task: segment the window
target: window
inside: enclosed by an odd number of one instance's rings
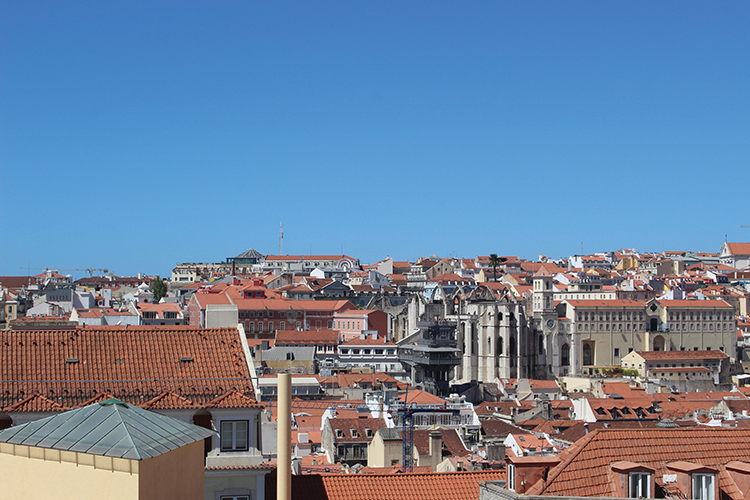
[[[618,348],[614,348],[614,357],[620,357],[620,349]]]
[[[570,364],[570,349],[568,344],[566,342],[561,348],[561,366],[569,366]]]
[[[285,330],[285,323],[286,322],[282,321],[280,323],[279,329],[281,330]]]
[[[248,451],[248,421],[221,421],[221,451]]]
[[[515,465],[513,464],[508,464],[507,469],[507,481],[508,489],[512,491],[515,491]]]
[[[585,343],[583,346],[583,365],[593,365],[593,356],[592,347],[590,343]]]
[[[343,438],[344,436],[343,430],[339,429],[336,429],[336,437],[339,438]]]
[[[358,430],[354,429],[350,429],[351,437],[354,438],[358,438],[359,436]]]
[[[703,474],[695,474],[692,476],[693,482],[693,498],[699,500],[713,500],[714,498],[713,475]]]

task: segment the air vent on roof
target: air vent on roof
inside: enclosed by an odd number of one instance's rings
[[[191,356],[182,356],[181,358],[180,356],[180,361],[183,362],[191,362],[193,361],[193,357]]]
[[[66,363],[78,363],[80,359],[73,357],[70,358],[66,358]]]

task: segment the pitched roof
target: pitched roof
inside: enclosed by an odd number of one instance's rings
[[[374,434],[379,429],[386,427],[385,421],[381,418],[365,417],[367,418],[332,418],[328,420],[334,433],[334,442],[367,442],[371,441]],[[336,430],[342,431],[343,436],[340,437],[335,435]],[[373,434],[368,436],[366,430],[370,429]],[[351,431],[357,431],[354,433]]]
[[[375,475],[371,474],[333,474],[292,476],[292,500],[444,500],[448,498],[452,500],[476,500],[479,496],[479,483],[486,481],[498,481],[507,479],[505,470],[480,471],[443,473]],[[274,498],[276,494],[276,478],[272,474],[266,475],[266,490],[268,498]]]
[[[203,404],[228,391],[235,390],[250,398],[254,397],[249,368],[241,338],[237,328],[200,329],[188,326],[100,326],[60,330],[0,331],[0,408],[7,408],[36,392],[67,407],[75,407],[102,392],[113,394],[127,402],[141,404],[169,390],[198,404]]]
[[[335,330],[305,331],[289,330],[278,330],[276,333],[275,345],[281,346],[300,345],[318,345],[337,344],[339,339],[340,333]]]
[[[234,259],[253,258],[259,259],[263,259],[264,257],[261,253],[256,250],[252,248],[251,248],[247,250],[234,257]]]
[[[0,442],[113,457],[140,460],[155,457],[193,442],[210,437],[215,433],[213,431],[139,408],[115,399],[110,399],[105,401],[13,427],[0,431]]]
[[[729,255],[750,255],[750,243],[731,243],[727,242],[726,244]]]
[[[38,393],[35,393],[7,408],[7,411],[16,412],[38,412],[42,413],[59,411],[63,411],[67,409],[58,403],[49,399]]]
[[[526,493],[530,495],[589,496],[606,497],[611,464],[618,461],[629,461],[656,469],[656,484],[663,484],[662,476],[667,472],[666,465],[676,461],[684,461],[714,467],[735,460],[750,462],[750,448],[746,445],[750,439],[750,429],[704,428],[683,429],[595,430],[558,455],[561,463],[549,471],[547,482],[541,480],[533,485]]]
[[[729,356],[722,351],[716,350],[690,351],[687,350],[683,351],[636,351],[643,359],[648,361],[665,360],[705,359],[725,359]]]

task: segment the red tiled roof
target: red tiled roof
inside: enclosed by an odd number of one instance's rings
[[[732,243],[726,242],[727,248],[730,255],[750,255],[750,243]]]
[[[164,409],[176,409],[180,408],[191,409],[196,408],[196,405],[191,401],[170,391],[166,391],[158,396],[150,400],[144,404],[140,405],[143,408],[151,410]]]
[[[463,456],[470,453],[463,441],[458,434],[456,429],[438,429],[441,435],[443,446],[452,456]],[[429,435],[432,430],[414,430],[414,445],[422,456],[429,455]]]
[[[397,397],[403,402],[407,396],[409,400],[404,402],[408,403],[425,404],[447,404],[446,400],[438,396],[434,395],[422,390],[416,389],[408,391],[408,396],[405,394],[401,394]]]
[[[143,404],[145,398],[152,399],[166,391],[171,391],[201,405],[228,391],[237,390],[249,398],[254,397],[249,368],[238,330],[234,328],[203,329],[187,326],[101,326],[60,330],[0,331],[0,408],[11,406],[35,391],[68,407],[74,407],[103,391],[132,404]]]
[[[345,342],[340,345],[343,346],[366,345],[381,345],[396,346],[397,344],[393,342],[389,342],[382,336],[378,336],[377,338],[373,339],[371,335],[367,335],[364,339],[356,337]]]
[[[684,461],[714,467],[720,466],[734,460],[750,462],[750,449],[747,445],[750,440],[750,429],[705,428],[683,429],[598,430],[592,432],[558,455],[561,463],[550,471],[546,482],[541,480],[525,492],[530,495],[584,496],[602,497],[607,496],[611,463],[619,461],[630,461],[656,469],[656,484],[663,484],[662,475],[668,472],[666,466],[669,462]]]
[[[381,418],[375,418],[367,417],[365,418],[333,418],[328,420],[334,433],[334,441],[338,443],[341,442],[370,442],[378,429],[386,427],[385,421]],[[336,430],[342,430],[343,437],[336,436]],[[372,430],[372,436],[367,436],[366,429]],[[356,431],[356,435],[352,435],[352,430]]]
[[[252,398],[246,396],[234,390],[232,390],[212,400],[204,406],[208,408],[264,408],[263,404],[256,401]]]
[[[334,330],[307,331],[285,330],[278,330],[276,333],[275,345],[281,346],[296,345],[320,345],[337,344],[339,339],[340,333]]]
[[[686,350],[684,351],[635,351],[645,360],[651,361],[662,360],[672,360],[695,359],[724,359],[729,357],[724,352],[717,350],[690,351]]]
[[[7,408],[6,411],[17,412],[48,412],[63,411],[69,409],[37,393],[35,393],[28,397]]]
[[[292,500],[408,500],[412,499],[427,500],[476,500],[479,496],[479,483],[486,481],[498,481],[507,479],[505,470],[482,471],[420,474],[416,473],[384,475],[362,474],[332,474],[292,476]],[[272,473],[266,476],[266,493],[268,498],[276,498],[276,476]]]
[[[724,308],[732,308],[732,306],[723,300],[719,299],[713,299],[709,300],[659,300],[658,302],[664,307],[696,308],[715,308],[719,307]]]

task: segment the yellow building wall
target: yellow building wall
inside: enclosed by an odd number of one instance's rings
[[[403,447],[402,442],[398,442],[390,441],[384,442],[379,434],[376,434],[368,446],[368,455],[367,466],[372,467],[390,467],[396,461],[399,465],[403,458]]]
[[[141,461],[139,471],[140,480],[138,500],[203,500],[204,494],[205,471],[204,466],[204,448],[203,439],[159,456]]]
[[[87,454],[0,443],[0,499],[49,500],[75,500],[86,499],[131,500],[138,499],[139,463],[136,461],[91,455]]]

